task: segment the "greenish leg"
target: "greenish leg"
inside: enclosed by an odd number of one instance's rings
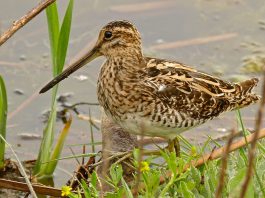
[[[168,145],[167,149],[171,152],[175,152],[177,157],[180,157],[180,146],[178,137],[177,137],[173,139],[171,139],[168,141]]]

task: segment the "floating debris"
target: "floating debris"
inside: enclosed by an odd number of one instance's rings
[[[22,61],[25,61],[26,59],[26,55],[22,54],[24,55],[20,55],[19,59]]]
[[[14,92],[15,94],[20,95],[24,95],[24,91],[20,89],[15,89]]]
[[[17,135],[19,136],[19,137],[24,140],[33,140],[40,139],[43,137],[41,135],[33,133],[21,133]]]
[[[225,128],[217,128],[216,130],[218,131],[216,132],[227,133],[227,129]]]
[[[74,76],[74,78],[80,81],[84,81],[88,79],[88,77],[84,75],[80,75],[78,76]]]
[[[57,98],[57,102],[61,103],[65,103],[69,100],[68,99],[74,96],[74,93],[72,92],[68,92],[64,93],[58,96]]]

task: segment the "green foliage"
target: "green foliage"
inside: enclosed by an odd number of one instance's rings
[[[207,151],[211,151],[214,143],[210,138],[201,147],[193,145],[186,140],[185,138],[181,137],[181,141],[184,145],[180,157],[176,157],[175,153],[171,153],[162,150],[160,151],[161,155],[159,160],[161,164],[157,165],[153,162],[158,157],[150,156],[143,161],[150,163],[150,169],[141,173],[141,181],[144,185],[144,189],[140,190],[138,194],[138,198],[161,197],[161,198],[168,197],[203,198],[210,198],[215,197],[215,192],[219,183],[221,163],[221,159],[210,161],[198,168],[192,166],[188,169],[184,171],[185,164],[189,163],[192,160],[196,160],[201,153],[197,153],[201,150],[204,154]],[[242,183],[246,175],[247,163],[248,157],[246,148],[230,153],[229,155],[224,186],[222,193],[222,197],[238,197],[242,187]],[[255,173],[248,188],[246,197],[255,198],[264,197],[265,175],[265,161],[264,148],[265,142],[262,140],[258,143],[256,161],[254,167],[254,171]],[[121,166],[113,165],[110,169],[110,177],[107,182],[114,190],[106,194],[106,197],[110,198],[115,197],[133,197],[131,190],[133,186],[125,182],[122,176],[123,171]],[[244,134],[248,134],[248,132],[243,125],[243,121],[239,112],[237,112],[240,128],[245,130]],[[134,149],[133,154],[135,161],[135,166],[138,167],[139,149]],[[164,183],[160,184],[160,177],[162,176],[166,177],[165,173],[171,172],[171,175],[167,177]],[[91,191],[91,185],[90,185],[86,191]],[[92,186],[95,186],[96,179],[92,179],[95,183]]]
[[[114,188],[118,188],[118,185],[122,177],[123,171],[121,165],[112,165],[110,169],[110,175],[111,177],[110,182],[116,187]]]
[[[219,173],[221,165],[221,159],[211,161],[199,168],[192,167],[184,172],[184,166],[188,161],[190,159],[178,158],[172,153],[161,151],[161,155],[167,164],[167,167],[159,166],[150,167],[150,170],[142,173],[141,181],[143,182],[145,187],[144,190],[139,191],[139,198],[160,197],[172,197],[205,198],[211,198],[215,196],[215,191],[218,185],[219,179]],[[246,174],[246,166],[244,161],[241,156],[240,151],[235,152],[230,154],[227,171],[227,176],[223,190],[222,197],[237,197],[241,189],[244,178]],[[110,177],[107,182],[113,187],[114,191],[108,192],[105,196],[109,198],[116,197],[133,197],[129,184],[125,182],[122,176],[123,172],[121,166],[111,166],[110,173]],[[260,149],[258,149],[257,162],[256,160],[255,168],[262,182],[263,186],[260,186],[255,173],[248,189],[246,197],[263,197],[262,189],[265,185],[264,181],[265,175],[265,159]],[[160,185],[160,175],[166,176],[165,171],[171,171],[172,173],[171,177],[167,179],[165,183]],[[93,179],[93,185],[90,185],[86,190],[88,192],[95,191],[95,188],[90,186],[95,186],[95,182],[98,179]],[[185,155],[191,151],[189,150],[181,152],[181,155]],[[134,151],[136,158],[138,151]],[[208,146],[207,149],[209,150],[213,149]],[[244,153],[246,156],[246,149]],[[200,151],[200,148],[196,149]],[[149,159],[154,159],[153,157]]]
[[[8,105],[7,102],[7,97],[5,85],[4,81],[1,75],[0,76],[0,134],[5,140],[6,136],[6,125]],[[1,170],[4,166],[5,147],[5,143],[1,138],[0,141],[0,168]]]
[[[62,72],[66,57],[69,39],[71,26],[73,5],[73,0],[69,0],[69,3],[61,26],[60,28],[58,12],[56,2],[52,4],[46,9],[46,13],[48,25],[51,52],[53,68],[53,76],[56,76]],[[39,178],[52,175],[54,171],[57,164],[56,162],[46,163],[60,157],[61,151],[67,134],[69,129],[69,123],[67,123],[59,138],[54,150],[52,148],[54,137],[54,132],[56,117],[56,97],[58,88],[58,84],[52,89],[51,112],[48,121],[47,125],[44,130],[43,137],[40,148],[36,164],[34,170],[34,175],[38,176]]]

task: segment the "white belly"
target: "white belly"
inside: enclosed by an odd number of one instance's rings
[[[123,121],[118,122],[119,125],[125,130],[130,133],[132,133],[138,135],[150,136],[157,137],[161,137],[169,139],[173,139],[182,132],[183,132],[194,127],[184,127],[180,128],[176,127],[172,127],[162,126],[147,119],[142,119],[144,118],[140,117],[135,116],[135,118],[129,118]]]

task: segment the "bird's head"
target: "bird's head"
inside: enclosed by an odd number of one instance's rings
[[[134,26],[134,25],[127,21],[113,21],[104,26],[100,32],[96,46],[98,46],[98,51],[103,55],[109,57],[119,55],[126,55],[123,53],[129,53],[133,51],[141,50],[141,38],[139,33],[135,27]]]
[[[40,93],[43,93],[47,91],[74,72],[96,58],[103,55],[108,58],[118,56],[124,56],[141,55],[141,40],[140,35],[134,25],[127,21],[114,21],[109,23],[101,29],[96,43],[92,49],[86,53],[77,61],[71,65],[60,74],[51,81],[44,87],[41,89]]]

